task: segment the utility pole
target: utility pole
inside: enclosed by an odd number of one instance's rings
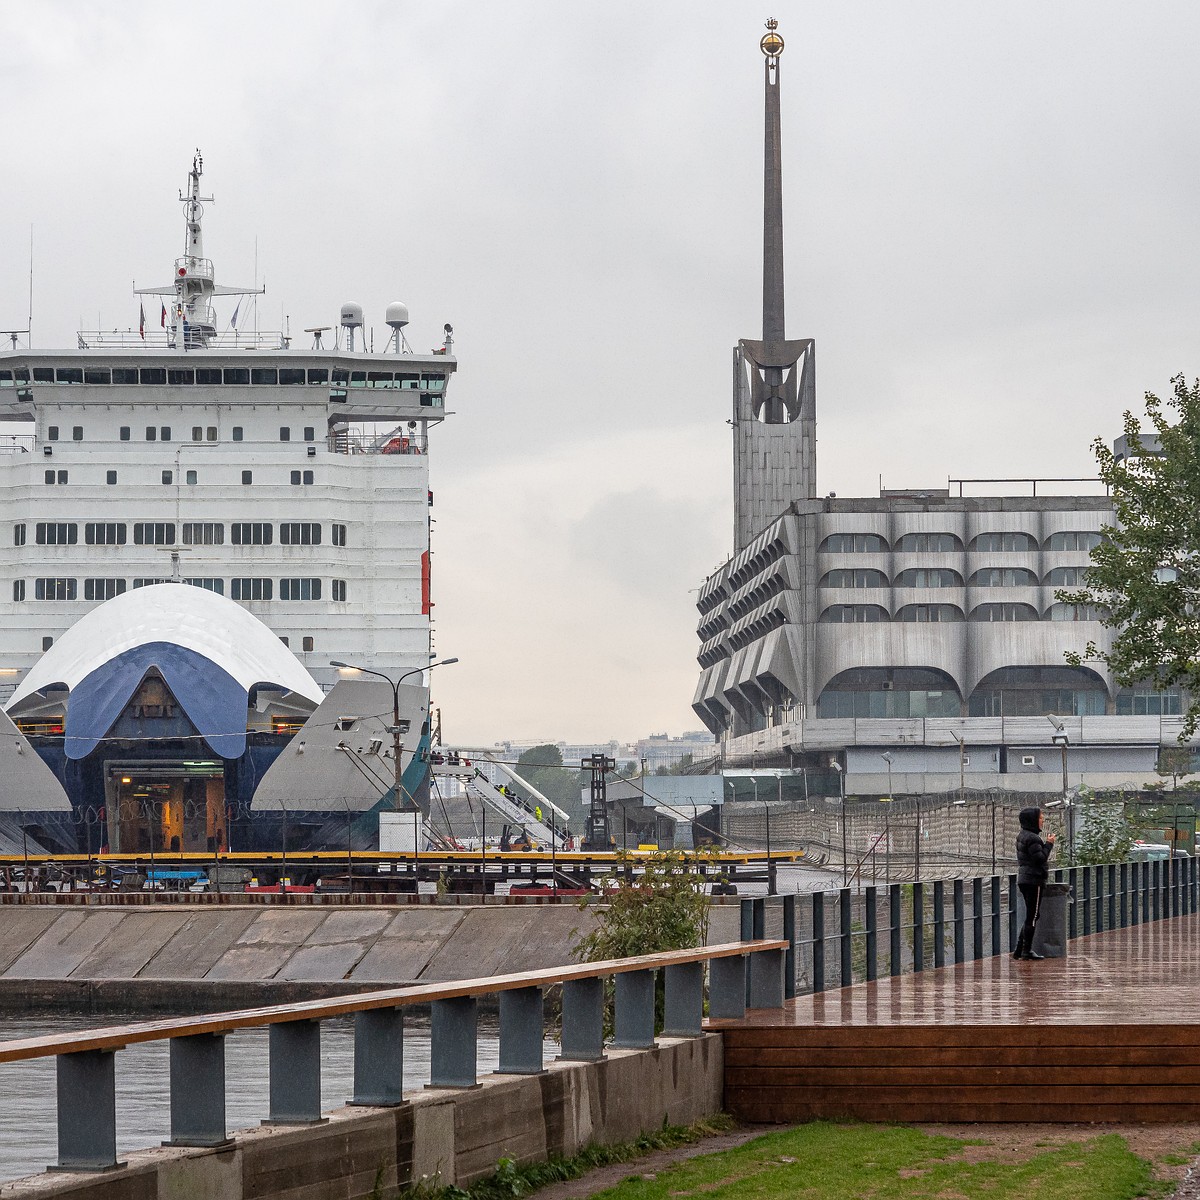
[[[581,848],[588,851],[608,851],[610,847],[610,832],[606,788],[606,773],[616,769],[615,760],[603,754],[595,754],[581,760],[581,769],[591,771],[590,796],[590,805],[584,840]]]

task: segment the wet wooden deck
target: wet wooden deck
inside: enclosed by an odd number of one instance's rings
[[[1073,940],[1068,959],[1015,963],[1008,955],[854,986],[789,1001],[782,1011],[752,1011],[743,1021],[710,1023],[725,1032],[726,1108],[744,1120],[788,1122],[821,1117],[895,1121],[1200,1121],[1200,915],[1189,915]]]

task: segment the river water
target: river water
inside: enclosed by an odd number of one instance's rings
[[[0,1182],[44,1171],[57,1158],[55,1058],[50,1057],[0,1065]],[[169,1138],[169,1048],[165,1041],[135,1044],[116,1054],[117,1155],[155,1146]],[[230,1132],[256,1126],[268,1115],[268,1030],[264,1027],[233,1032],[226,1038],[226,1098],[227,1126]],[[353,1092],[353,1021],[349,1017],[322,1022],[322,1101],[325,1111],[344,1105]],[[0,1015],[0,1041],[123,1024],[139,1020],[134,1016],[72,1016],[56,1014],[53,1018]],[[414,1016],[405,1019],[404,1082],[406,1091],[421,1089],[429,1079],[429,1021]],[[498,1034],[495,1017],[479,1017],[478,1068],[481,1077],[498,1064]],[[546,1042],[547,1062],[557,1051],[557,1043]]]

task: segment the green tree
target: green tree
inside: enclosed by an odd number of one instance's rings
[[[526,749],[519,757],[516,769],[517,773],[539,792],[570,815],[572,828],[577,834],[582,829],[583,807],[580,791],[578,771],[564,768],[561,751],[557,745],[545,744]]]
[[[1172,781],[1172,788],[1177,790],[1179,783],[1179,776],[1192,773],[1192,753],[1189,747],[1177,746],[1160,749],[1156,770],[1156,774],[1163,778],[1171,777]]]
[[[1192,695],[1180,740],[1189,738],[1200,720],[1200,379],[1189,387],[1183,375],[1172,378],[1174,393],[1164,401],[1149,392],[1145,398],[1146,417],[1160,445],[1154,453],[1145,453],[1139,418],[1131,411],[1124,413],[1124,431],[1130,454],[1121,462],[1100,438],[1092,444],[1102,480],[1109,486],[1117,521],[1093,552],[1083,588],[1056,592],[1057,599],[1066,604],[1097,606],[1102,624],[1116,631],[1111,649],[1104,651],[1091,641],[1083,654],[1069,653],[1066,660],[1075,667],[1089,660],[1104,662],[1122,686],[1150,683],[1158,689],[1179,686]]]

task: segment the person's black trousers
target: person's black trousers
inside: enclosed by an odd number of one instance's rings
[[[1027,953],[1032,947],[1032,941],[1040,906],[1040,902],[1043,884],[1038,883],[1019,883],[1018,887],[1025,904],[1025,919],[1021,933],[1022,943]]]

